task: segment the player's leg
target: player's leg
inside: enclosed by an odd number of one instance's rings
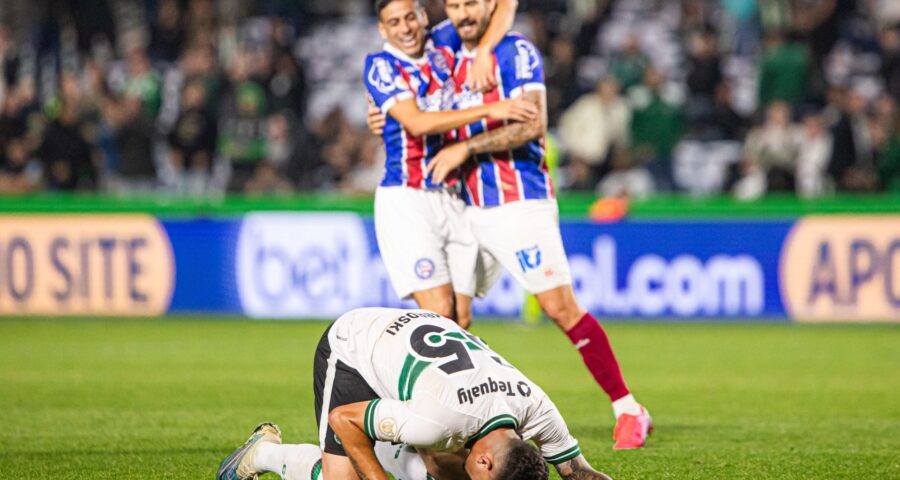
[[[412,297],[420,308],[425,310],[429,310],[451,319],[457,320],[454,303],[454,292],[451,284],[447,283],[439,286],[423,290],[416,291],[412,293]]]
[[[319,432],[319,445],[322,452],[322,475],[325,480],[353,479],[357,478],[355,471],[335,433],[328,423],[328,414],[334,409],[343,405],[376,399],[378,395],[372,390],[358,372],[341,361],[331,348],[330,327],[323,335],[316,349],[313,368],[313,385],[315,401],[315,416]]]
[[[526,290],[534,294],[546,315],[563,330],[581,355],[587,368],[612,401],[617,422],[625,415],[641,417],[642,422],[635,426],[650,425],[647,413],[634,399],[626,385],[608,337],[598,321],[579,305],[575,297],[569,268],[559,231],[558,210],[554,201],[535,200],[515,203],[487,209],[472,209],[468,216],[473,231],[482,247],[495,257]],[[635,441],[621,444],[617,440],[617,446],[634,445]]]
[[[477,295],[483,297],[487,289],[479,293],[479,282],[483,277],[479,269],[480,257],[480,250],[465,215],[466,206],[464,201],[455,194],[445,192],[443,200],[444,219],[442,233],[446,240],[445,249],[446,259],[451,278],[455,301],[455,320],[463,329],[468,329],[472,321],[472,298]]]
[[[455,320],[462,328],[467,329],[471,326],[472,320],[472,297],[461,293],[455,293]]]
[[[450,271],[444,254],[445,234],[441,227],[443,220],[442,192],[419,190],[401,187],[381,187],[375,193],[375,223],[376,237],[383,262],[395,291],[401,299],[413,298],[422,309],[430,310],[450,318],[454,318],[454,300]]]
[[[322,453],[319,445],[305,444],[278,444],[266,442],[259,445],[254,456],[254,462],[260,471],[274,473],[280,476],[282,480],[322,480]]]

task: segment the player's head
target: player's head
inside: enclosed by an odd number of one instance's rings
[[[487,28],[492,14],[496,5],[496,0],[445,0],[445,9],[448,16],[464,43],[477,43],[484,34]]]
[[[540,452],[530,444],[519,438],[514,434],[493,442],[489,445],[478,445],[479,441],[473,447],[466,461],[465,469],[472,480],[490,479],[495,480],[547,480],[549,476],[549,469]]]
[[[379,0],[376,4],[376,10],[379,20],[379,30],[383,38],[393,46],[409,56],[419,57],[424,53],[425,43],[425,32],[428,25],[427,15],[417,0]]]

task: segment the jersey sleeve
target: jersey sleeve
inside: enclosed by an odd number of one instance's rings
[[[540,52],[530,41],[523,37],[516,35],[508,35],[495,50],[497,62],[502,83],[507,92],[508,98],[516,98],[529,91],[545,90],[543,61]]]
[[[414,94],[396,66],[385,57],[377,55],[371,55],[366,59],[365,72],[365,82],[368,94],[373,103],[383,114],[387,114],[396,103],[415,98]]]
[[[582,454],[577,440],[571,435],[565,422],[556,407],[549,398],[545,398],[535,418],[529,420],[527,425],[522,429],[523,437],[531,440],[537,445],[548,464],[557,465],[577,457]]]
[[[405,443],[415,447],[427,447],[441,444],[451,437],[451,430],[441,418],[411,409],[409,402],[386,399],[377,399],[370,402],[365,410],[364,423],[364,430],[366,435],[373,440],[397,443]]]
[[[455,28],[449,20],[445,20],[431,29],[431,37],[435,47],[442,48],[448,48],[454,53],[459,51],[462,47],[462,40]]]

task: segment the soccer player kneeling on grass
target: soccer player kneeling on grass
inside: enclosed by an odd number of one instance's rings
[[[610,479],[589,466],[552,400],[536,385],[472,334],[448,319],[429,311],[368,308],[351,311],[334,322],[321,338],[314,359],[314,386],[320,445],[282,445],[280,431],[272,424],[261,424],[248,441],[220,464],[217,480],[249,480],[264,472],[278,473],[284,480],[311,479],[341,480],[358,478],[386,480],[388,471],[401,480],[452,479],[548,479],[548,463],[553,465],[564,479]]]

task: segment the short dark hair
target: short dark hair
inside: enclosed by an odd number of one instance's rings
[[[395,1],[400,1],[398,0],[378,0],[375,5],[376,15],[380,16],[382,10]],[[419,3],[418,0],[413,0],[414,3],[417,4]]]
[[[502,480],[547,480],[549,477],[549,469],[546,462],[539,451],[530,444],[520,439],[515,439],[512,442],[496,478]]]

